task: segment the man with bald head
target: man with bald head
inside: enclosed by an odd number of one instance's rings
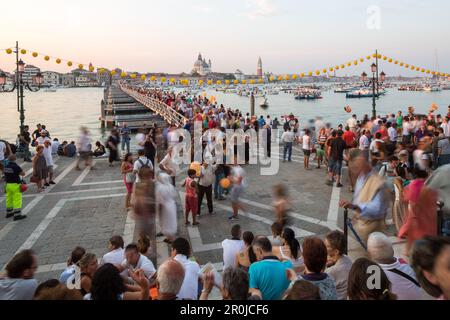
[[[156,284],[158,291],[158,295],[157,300],[177,300],[177,294],[180,290],[182,286],[184,279],[185,275],[185,271],[183,265],[175,259],[171,258],[159,266],[157,273],[157,280]]]

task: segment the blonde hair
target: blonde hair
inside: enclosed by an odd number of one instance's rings
[[[96,261],[96,255],[91,253],[85,253],[82,258],[77,262],[77,266],[81,268],[79,269],[83,269],[87,267],[95,258]]]

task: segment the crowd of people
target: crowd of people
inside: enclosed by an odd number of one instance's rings
[[[224,300],[417,300],[426,298],[448,299],[450,295],[449,273],[448,266],[450,259],[450,239],[445,237],[427,237],[415,242],[411,250],[410,263],[394,255],[393,245],[385,234],[378,232],[371,233],[368,240],[368,257],[362,257],[353,261],[346,255],[344,234],[337,230],[327,233],[324,240],[317,236],[306,237],[301,244],[293,237],[293,230],[286,226],[282,231],[281,244],[275,244],[266,236],[255,236],[249,230],[242,233],[239,225],[233,225],[231,231],[231,238],[223,241],[224,272],[220,273],[209,263],[202,267],[194,256],[188,239],[178,237],[172,241],[170,257],[161,263],[157,270],[149,257],[148,246],[142,241],[125,245],[121,236],[114,236],[109,239],[108,252],[101,258],[77,246],[69,256],[66,269],[57,278],[38,283],[34,276],[38,266],[38,258],[32,250],[24,250],[15,255],[6,266],[4,276],[0,276],[0,300],[207,300],[215,286]],[[376,273],[378,285],[369,286],[371,276]]]
[[[139,242],[125,245],[121,236],[111,237],[108,246],[109,252],[101,259],[79,247],[75,248],[61,277],[38,284],[33,277],[38,265],[38,259],[32,250],[21,251],[7,264],[5,277],[0,280],[0,299],[173,300],[207,300],[214,286],[219,287],[223,299],[240,300],[369,300],[422,299],[425,292],[433,298],[450,299],[450,278],[448,268],[450,261],[450,240],[437,234],[436,213],[437,191],[426,186],[425,181],[434,168],[450,163],[450,113],[443,117],[432,114],[425,116],[415,115],[412,109],[405,117],[401,113],[359,120],[355,114],[343,125],[332,128],[321,120],[301,126],[299,119],[291,115],[284,118],[283,124],[269,116],[257,118],[220,105],[213,99],[139,88],[139,92],[161,100],[187,118],[183,128],[190,131],[196,123],[201,123],[203,129],[218,129],[223,135],[225,129],[266,129],[268,141],[271,141],[271,132],[282,125],[283,161],[292,162],[293,144],[299,144],[304,152],[304,170],[310,170],[310,157],[315,154],[318,169],[325,163],[327,172],[326,184],[340,188],[345,183],[342,175],[344,163],[348,164],[348,186],[353,195],[352,200],[340,200],[340,207],[353,211],[351,223],[360,242],[367,250],[367,257],[352,261],[347,255],[347,240],[344,234],[335,229],[324,237],[308,237],[298,242],[289,220],[290,201],[287,189],[283,184],[273,186],[273,203],[275,222],[272,226],[273,237],[254,235],[250,230],[242,233],[240,225],[232,225],[230,238],[222,242],[224,271],[220,274],[209,263],[203,266],[195,259],[188,240],[178,237],[176,176],[183,175],[185,225],[198,225],[205,195],[209,214],[214,215],[214,201],[229,199],[232,207],[230,221],[239,220],[239,210],[245,210],[241,198],[247,187],[246,171],[237,161],[236,150],[233,164],[211,163],[206,161],[182,173],[176,163],[174,147],[180,140],[175,126],[142,128],[135,137],[137,158],[130,151],[131,132],[128,127],[114,128],[104,147],[100,142],[96,150],[103,154],[108,148],[110,167],[122,157],[120,168],[126,189],[125,207],[135,218]],[[54,183],[52,173],[53,161],[48,161],[45,149],[52,157],[53,143],[43,126],[33,138],[36,152],[33,158],[33,177],[40,191]],[[4,169],[7,180],[7,207],[9,214],[21,218],[16,185],[20,186],[23,170],[11,159]],[[409,239],[405,254],[410,261],[395,256],[391,241],[385,234],[387,212],[391,213],[399,237]],[[159,217],[159,228],[171,250],[171,257],[155,269],[153,244],[157,229],[155,216]],[[93,170],[91,143],[87,129],[83,129],[76,149],[79,155],[76,168],[83,162]],[[381,286],[371,288],[367,286],[370,274],[367,270],[377,270]],[[206,149],[217,137],[208,137],[202,146]],[[247,163],[249,143],[248,138],[245,142]],[[268,142],[265,153],[270,157],[271,150]],[[222,183],[225,178],[230,186]]]

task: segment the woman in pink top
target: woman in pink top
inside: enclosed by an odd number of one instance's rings
[[[413,242],[426,236],[432,236],[437,234],[436,214],[437,192],[425,186],[425,181],[428,175],[427,172],[419,169],[415,169],[416,179],[411,182],[404,190],[404,200],[408,203],[407,216],[406,221],[399,231],[398,238],[408,238],[407,252],[408,252]]]
[[[198,210],[198,203],[197,194],[196,183],[194,179],[196,175],[196,171],[192,169],[188,169],[188,175],[182,185],[182,187],[185,187],[185,224],[186,226],[190,224],[189,219],[189,213],[191,210],[192,214],[193,225],[197,225],[200,224],[196,221],[196,217]]]

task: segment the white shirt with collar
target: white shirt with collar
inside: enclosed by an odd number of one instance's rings
[[[138,269],[142,269],[143,270],[146,277],[148,279],[152,278],[153,276],[156,272],[156,270],[151,260],[150,260],[145,256],[141,254],[140,253],[140,257],[136,265],[134,266],[128,263],[127,259],[124,259],[121,265],[123,267],[127,269],[131,268],[134,270]]]
[[[114,265],[119,265],[123,262],[125,258],[124,249],[122,248],[117,248],[119,249],[115,249],[109,252],[104,255],[101,261],[101,265],[102,264],[110,263]]]
[[[185,276],[180,290],[177,295],[178,300],[198,300],[198,293],[199,277],[200,267],[197,262],[189,260],[185,255],[178,254],[173,258],[182,264],[185,270]]]

